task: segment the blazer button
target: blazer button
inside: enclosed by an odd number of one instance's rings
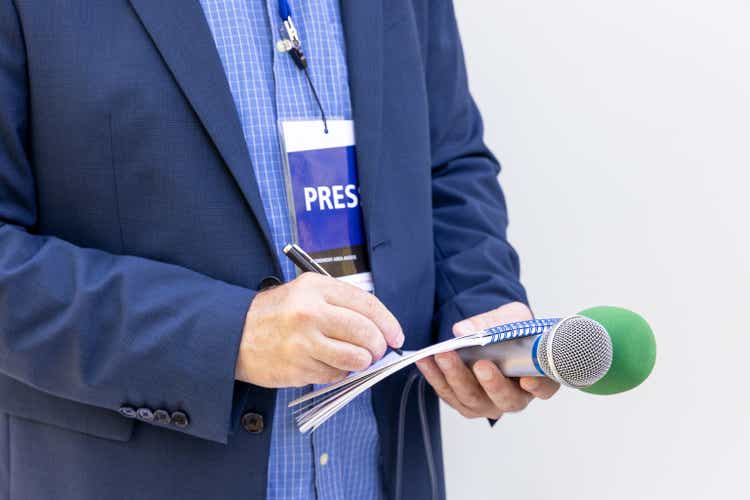
[[[258,286],[258,290],[261,291],[265,290],[281,285],[282,283],[281,279],[275,276],[267,276],[261,280]]]
[[[262,415],[255,413],[249,412],[244,414],[241,418],[241,424],[244,430],[249,433],[256,434],[263,432],[264,428],[264,420]]]
[[[179,411],[176,411],[171,414],[171,420],[172,424],[179,428],[183,429],[189,427],[189,419],[187,415],[183,412]]]
[[[133,408],[129,406],[123,406],[119,408],[119,413],[123,416],[127,418],[136,418],[137,414],[136,410]]]
[[[147,408],[139,408],[137,411],[137,418],[140,420],[147,422],[152,422],[154,419],[154,415],[151,409]]]
[[[166,411],[162,409],[157,409],[159,410],[154,411],[154,421],[159,424],[163,425],[167,425],[171,422],[171,418],[170,414]]]

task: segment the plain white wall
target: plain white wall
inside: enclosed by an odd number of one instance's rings
[[[748,185],[750,164],[750,3],[742,1],[615,0],[455,0],[472,89],[485,118],[487,141],[504,165],[501,181],[508,197],[511,220],[510,237],[522,256],[523,278],[538,316],[570,314],[593,304],[621,305],[642,313],[654,327],[658,343],[657,365],[651,377],[642,387],[620,396],[598,397],[563,389],[553,401],[535,401],[524,413],[506,416],[494,430],[481,421],[466,421],[447,406],[443,411],[448,490],[450,499],[691,499],[750,498],[746,485],[750,451],[750,394],[747,383],[750,258]]]

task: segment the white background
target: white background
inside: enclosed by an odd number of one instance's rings
[[[524,413],[506,416],[494,430],[481,421],[467,421],[446,406],[443,413],[448,492],[450,499],[709,499],[750,498],[747,482],[750,459],[750,391],[746,382],[750,355],[750,260],[748,184],[750,164],[750,5],[745,1],[611,0],[456,0],[472,89],[485,118],[486,139],[503,164],[502,183],[507,194],[511,220],[510,237],[522,256],[523,278],[538,316],[564,315],[598,304],[620,305],[638,311],[650,321],[658,338],[656,370],[642,387],[620,396],[598,397],[563,389],[553,401],[535,401]]]

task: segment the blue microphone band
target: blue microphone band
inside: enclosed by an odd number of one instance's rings
[[[542,337],[540,334],[536,339],[533,345],[532,352],[532,359],[534,366],[541,376],[546,376],[545,372],[542,369],[538,361],[538,347]]]

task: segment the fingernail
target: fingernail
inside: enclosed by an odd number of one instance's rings
[[[492,378],[492,374],[490,369],[486,365],[480,364],[475,366],[474,370],[476,375],[478,379],[484,381],[488,381]]]
[[[535,379],[530,379],[532,380],[527,380],[524,385],[525,385],[525,389],[529,391],[533,391],[539,387],[539,381]]]
[[[450,368],[451,364],[451,361],[449,357],[437,355],[435,359],[440,368],[445,369]]]

